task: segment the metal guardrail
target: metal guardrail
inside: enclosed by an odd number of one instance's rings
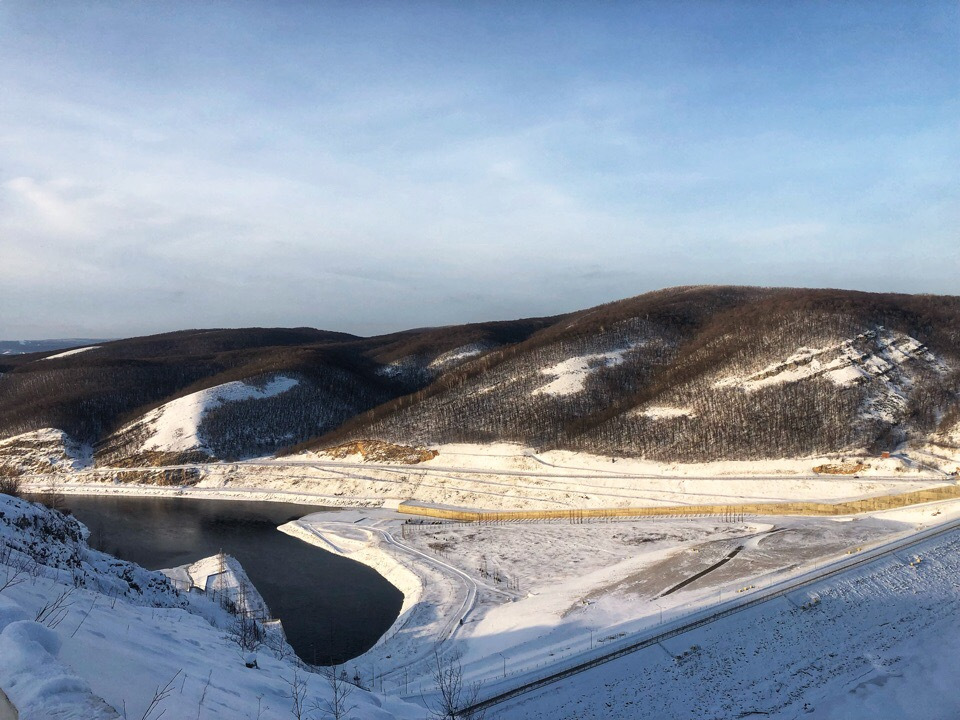
[[[960,520],[954,520],[899,542],[867,552],[862,556],[797,581],[764,594],[677,627],[629,644],[605,654],[516,687],[460,709],[457,716],[470,717],[470,715],[519,696],[533,691],[632,653],[652,646],[745,610],[770,601],[809,585],[875,561],[894,553],[953,531],[960,529]]]

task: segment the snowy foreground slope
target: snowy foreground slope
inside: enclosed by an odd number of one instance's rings
[[[675,718],[720,719],[752,717],[781,718],[805,717],[843,720],[946,719],[960,717],[960,695],[956,683],[956,669],[960,654],[960,633],[955,622],[960,606],[960,530],[929,542],[718,621],[572,677],[493,709],[488,717],[539,720],[603,718]]]
[[[88,548],[84,540],[86,530],[80,523],[30,503],[0,494],[0,638],[0,687],[18,710],[20,720],[144,718],[171,718],[278,719],[291,717],[291,684],[295,673],[303,685],[305,709],[316,701],[320,718],[330,691],[327,677],[298,669],[288,647],[278,646],[276,652],[263,647],[257,651],[257,669],[245,666],[246,654],[230,636],[231,617],[202,595],[176,593],[163,576]],[[349,697],[353,717],[381,720],[422,717],[422,709],[357,689]],[[150,702],[169,681],[168,692],[151,711]],[[61,608],[50,611],[51,602],[62,596]],[[195,579],[205,568],[191,567]]]

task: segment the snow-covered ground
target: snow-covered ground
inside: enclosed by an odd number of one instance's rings
[[[304,707],[320,717],[331,693],[328,677],[299,669],[288,647],[272,650],[262,646],[256,653],[257,668],[247,667],[248,655],[230,634],[230,617],[206,595],[177,595],[162,576],[90,549],[83,541],[83,526],[28,503],[0,495],[0,548],[11,548],[0,564],[0,587],[12,577],[16,580],[0,590],[0,687],[18,709],[20,720],[93,720],[119,718],[204,718],[281,720],[292,717],[291,683],[303,683]],[[421,718],[423,709],[355,688],[349,699],[353,717],[374,720]],[[42,615],[43,608],[63,595],[61,609]],[[169,690],[151,712],[148,708],[156,693],[165,687]],[[23,562],[28,570],[17,573]]]
[[[438,648],[444,657],[460,656],[466,678],[472,681],[540,672],[563,659],[716,603],[719,598],[764,587],[831,559],[913,531],[915,520],[894,517],[825,519],[817,518],[763,518],[758,521],[737,518],[661,519],[597,523],[417,524],[385,510],[311,515],[293,524],[311,534],[314,543],[379,568],[388,564],[384,557],[406,565],[422,582],[407,599],[401,619],[377,646],[348,664],[351,674],[370,675],[375,671],[384,690],[419,696]],[[671,590],[722,560],[737,548],[737,557],[679,590]]]
[[[824,563],[912,533],[916,527],[960,512],[960,503],[944,503],[854,518],[739,517],[736,504],[764,500],[837,500],[899,492],[942,484],[948,479],[930,468],[926,458],[806,458],[771,462],[671,465],[563,452],[538,453],[519,446],[446,445],[434,459],[414,465],[363,462],[359,456],[335,459],[314,452],[285,459],[211,465],[195,488],[137,487],[110,482],[109,471],[74,475],[78,482],[62,484],[66,491],[125,492],[308,501],[368,507],[310,516],[282,528],[292,535],[374,567],[405,593],[401,615],[377,646],[347,665],[348,673],[390,695],[415,699],[431,691],[430,668],[438,651],[443,658],[460,657],[468,683],[515,682],[695,612],[732,597],[744,597]],[[504,509],[719,503],[734,507],[728,517],[666,518],[591,523],[419,524],[389,508],[406,499],[445,504]],[[593,688],[581,715],[572,691],[566,696],[571,704],[553,711],[553,717],[643,717],[634,705],[623,705],[635,714],[605,715],[597,703],[606,691]],[[865,462],[859,476],[816,476],[811,467],[843,460]],[[692,668],[691,653],[673,645],[659,653],[680,668]],[[678,696],[665,693],[650,717],[701,717],[669,714]],[[713,717],[727,717],[708,703],[722,696],[722,688],[690,704]],[[704,685],[717,688],[722,647],[704,670],[712,679]],[[210,567],[184,570],[191,584],[207,585]],[[779,624],[761,625],[774,639],[756,640],[771,651]],[[498,708],[498,718],[533,713],[527,707],[514,714]],[[645,670],[652,684],[663,668]]]
[[[960,530],[762,604],[620,658],[494,708],[487,717],[541,720],[560,718],[677,718],[718,719],[753,717],[855,720],[945,719],[960,717],[960,693],[956,692],[955,671],[960,655],[960,636],[955,619],[960,606]],[[900,521],[922,519],[919,512],[898,513]],[[940,509],[942,517],[960,513],[956,505]]]
[[[63,485],[64,491],[158,494],[184,493],[204,497],[241,497],[310,502],[346,507],[393,506],[408,500],[461,507],[497,510],[525,510],[748,503],[802,500],[832,502],[911,491],[939,485],[952,480],[933,468],[925,455],[921,461],[898,457],[884,459],[858,454],[767,461],[670,464],[559,451],[541,453],[518,445],[439,445],[437,457],[414,465],[366,461],[359,455],[337,458],[312,452],[278,459],[266,458],[240,463],[197,464],[200,482],[186,489],[126,485],[111,468],[94,468],[73,474]],[[865,466],[855,475],[818,475],[811,470],[816,466],[844,461]],[[39,490],[44,480],[34,480]]]

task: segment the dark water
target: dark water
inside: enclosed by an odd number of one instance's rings
[[[174,567],[216,554],[220,549],[238,559],[275,616],[281,619],[291,646],[304,661],[317,664],[339,663],[358,655],[370,648],[398,616],[403,595],[372,569],[279,532],[276,526],[326,508],[286,503],[102,496],[67,496],[66,505],[91,529],[90,545],[150,569]]]

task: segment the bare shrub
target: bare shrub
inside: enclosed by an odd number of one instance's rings
[[[35,573],[38,565],[33,559],[16,552],[8,545],[3,545],[0,549],[0,592],[23,582],[31,575]]]
[[[76,588],[70,587],[65,589],[56,596],[41,607],[36,614],[35,621],[44,625],[52,629],[56,628],[63,620],[69,612],[68,608],[73,604],[70,599]]]
[[[330,698],[324,701],[314,700],[312,704],[312,709],[323,713],[323,717],[335,720],[345,720],[349,713],[357,706],[348,704],[349,697],[356,688],[348,682],[345,670],[334,665],[329,668],[328,685],[330,692]]]
[[[16,475],[6,474],[0,474],[0,494],[4,494],[18,498],[22,496],[22,481],[20,477]]]

